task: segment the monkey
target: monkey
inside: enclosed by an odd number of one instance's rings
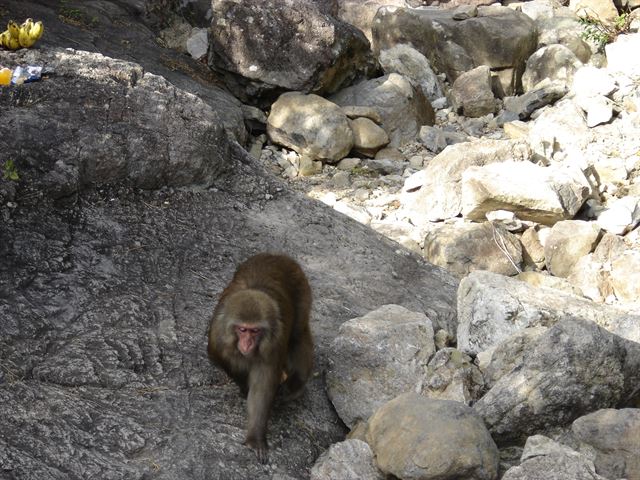
[[[221,294],[213,313],[208,333],[208,355],[212,362],[222,368],[236,383],[247,400],[247,431],[244,444],[254,450],[261,463],[268,463],[267,424],[277,391],[280,385],[287,399],[293,399],[301,394],[312,371],[314,346],[309,324],[312,296],[310,285],[300,265],[293,259],[285,255],[262,253],[254,256],[239,265],[231,281]]]

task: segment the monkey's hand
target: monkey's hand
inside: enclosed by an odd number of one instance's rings
[[[268,447],[267,443],[265,439],[256,438],[248,436],[243,443],[245,445],[253,449],[256,453],[259,462],[263,464],[268,463]]]

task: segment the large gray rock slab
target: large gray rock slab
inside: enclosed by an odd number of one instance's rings
[[[505,210],[514,212],[519,219],[550,225],[565,219],[573,218],[588,197],[591,192],[588,181],[581,170],[555,166],[543,167],[530,162],[506,161],[480,166],[471,166],[463,172],[461,186],[461,209],[463,217],[475,221],[482,221],[488,212],[496,210]]]
[[[368,423],[366,438],[376,455],[378,465],[382,471],[400,478],[433,480],[442,479],[471,478],[481,480],[493,480],[497,478],[498,458],[498,451],[495,444],[481,420],[470,407],[454,401],[427,399],[415,393],[406,393],[385,404],[377,410]]]
[[[474,405],[474,409],[481,415],[498,446],[518,443],[531,434],[542,433],[554,427],[566,425],[583,414],[603,408],[612,407],[628,400],[627,377],[630,373],[627,368],[628,347],[633,350],[636,358],[640,350],[640,344],[624,341],[590,321],[574,318],[566,318],[555,324],[524,347],[522,359],[506,374]]]
[[[396,147],[414,141],[422,125],[433,125],[435,120],[435,114],[431,105],[425,96],[413,86],[409,79],[396,73],[391,74],[365,81],[344,89],[328,98],[333,102],[343,107],[357,106],[372,107],[379,112],[384,130],[388,133],[390,140],[390,145]]]
[[[521,459],[521,464],[509,469],[501,479],[506,480],[534,480],[543,478],[547,480],[563,480],[567,479],[578,480],[606,480],[602,476],[597,474],[594,464],[588,457],[577,452],[542,435],[534,435],[527,439]]]
[[[518,162],[530,160],[531,150],[526,141],[510,141],[485,139],[474,142],[465,142],[447,146],[444,150],[431,160],[425,168],[407,179],[403,190],[402,207],[415,225],[423,225],[427,222],[436,221],[456,217],[461,213],[462,205],[461,182],[465,171],[471,167],[511,161]]]
[[[331,344],[331,358],[327,375],[327,386],[329,395],[338,414],[345,424],[352,428],[359,422],[366,421],[373,412],[382,405],[402,393],[416,390],[418,386],[426,381],[424,374],[428,361],[435,352],[433,324],[422,312],[413,312],[397,305],[386,305],[361,317],[352,319],[341,325],[336,337]]]
[[[0,292],[0,471],[17,478],[77,479],[94,478],[305,478],[317,455],[346,434],[327,396],[321,375],[314,376],[301,400],[275,405],[269,429],[272,465],[266,470],[242,444],[247,406],[225,374],[210,365],[206,353],[206,332],[213,305],[239,262],[258,251],[282,251],[297,257],[309,275],[315,296],[312,327],[316,343],[316,373],[326,368],[328,346],[341,322],[390,302],[426,313],[439,327],[455,323],[455,279],[407,252],[397,253],[398,246],[328,208],[291,192],[268,174],[224,132],[221,118],[215,126],[207,106],[157,77],[140,76],[132,87],[126,62],[114,59],[106,71],[92,61],[0,96],[1,109],[17,134],[1,136],[3,153],[15,160],[21,179],[7,187],[8,180],[0,180],[3,197],[0,207]],[[170,149],[195,148],[175,157],[177,164],[159,162],[156,169],[134,169],[113,179],[106,170],[77,169],[77,179],[92,178],[92,182],[67,183],[67,177],[54,175],[57,161],[63,161],[62,174],[76,161],[89,161],[82,149],[94,149],[106,163],[119,159],[127,164],[138,157],[165,158],[158,144]],[[83,133],[91,126],[115,146],[129,138],[154,139],[133,145],[129,156],[90,144],[80,135],[67,135],[67,129]],[[122,114],[121,103],[136,100],[151,78],[156,96],[148,96],[170,110],[160,114],[155,106],[130,103],[141,110],[112,118],[106,104]],[[31,125],[62,126],[65,142],[41,150],[31,146],[52,141]],[[173,175],[194,171],[200,163],[211,169],[200,187],[197,174],[180,180],[189,188],[177,188]],[[2,54],[2,60],[46,58],[46,49]],[[49,50],[52,57],[94,58],[61,50]],[[177,125],[194,133],[205,132],[190,143]],[[38,116],[48,117],[48,111],[60,113],[46,125]],[[26,14],[25,6],[11,2],[17,14]],[[157,119],[187,113],[187,119]],[[154,190],[139,189],[141,184],[162,187]],[[191,109],[182,110],[184,97]],[[206,156],[197,152],[206,145]]]
[[[147,72],[138,64],[113,59],[94,53],[63,50],[49,50],[40,52],[0,53],[0,61],[12,64],[23,62],[41,64],[56,71],[56,76],[26,86],[0,98],[5,122],[15,128],[16,136],[0,138],[0,147],[4,151],[11,150],[12,145],[21,144],[16,161],[18,169],[25,163],[46,173],[34,180],[43,184],[50,196],[58,198],[68,197],[88,185],[128,180],[137,187],[150,188],[191,185],[210,186],[224,168],[229,154],[230,143],[217,111],[199,98],[174,86],[162,77]],[[32,109],[16,108],[23,102],[32,102],[41,98]],[[80,102],[81,108],[70,108]]]
[[[373,65],[368,41],[360,30],[325,13],[314,2],[289,0],[248,0],[240,2],[229,0],[212,0],[213,17],[210,32],[210,45],[208,63],[210,67],[222,74],[228,87],[237,97],[250,104],[266,105],[284,91],[289,90],[326,94],[334,92],[366,73]]]
[[[459,22],[453,18],[453,10],[429,8],[423,9],[415,9],[388,7],[379,9],[372,28],[374,50],[378,51],[390,48],[397,44],[410,44],[417,50],[427,57],[436,71],[446,73],[448,79],[452,84],[460,74],[477,66],[486,65],[492,69],[499,70],[513,68],[514,73],[508,93],[518,90],[526,59],[536,50],[537,34],[534,22],[526,15],[508,8],[496,7],[479,7],[477,16]]]
[[[166,6],[159,10],[142,2],[114,1],[99,0],[92,2],[83,2],[80,9],[69,8],[76,17],[76,21],[62,21],[65,17],[58,5],[38,0],[7,0],[2,4],[12,19],[24,19],[29,17],[42,20],[47,32],[38,42],[36,48],[11,52],[0,50],[1,64],[8,67],[16,65],[56,65],[55,60],[47,60],[51,54],[55,58],[54,48],[71,48],[83,52],[99,53],[105,56],[137,64],[141,72],[160,75],[176,87],[197,96],[219,113],[219,123],[243,144],[247,139],[240,102],[221,87],[221,80],[203,64],[179,52],[162,47],[157,40],[158,33],[155,29],[158,23],[162,22],[161,16],[166,14]],[[83,97],[81,88],[77,88],[75,102],[80,102]],[[82,76],[88,76],[91,72],[82,72]],[[101,69],[103,77],[110,76]],[[64,83],[64,78],[58,80]]]
[[[640,316],[609,306],[594,303],[586,299],[553,289],[545,288],[537,288],[525,282],[484,271],[475,271],[461,281],[458,293],[458,316],[459,320],[457,332],[458,346],[462,351],[480,352],[493,346],[522,329],[539,325],[548,326],[568,317],[575,316],[587,319],[595,322],[616,334],[633,341],[640,342]]]

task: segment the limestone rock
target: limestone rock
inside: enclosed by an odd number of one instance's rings
[[[215,70],[221,73],[227,85],[235,95],[246,103],[265,106],[285,90],[291,90],[321,94],[331,93],[350,83],[370,69],[373,65],[366,37],[358,29],[323,12],[315,2],[300,2],[292,0],[245,0],[241,2],[230,0],[213,0],[208,64]]]
[[[306,95],[295,92],[282,94],[272,106],[267,123],[267,133],[272,141],[294,150],[300,154],[308,156],[314,159],[335,162],[346,156],[352,148],[354,140],[353,133],[346,115],[337,105],[323,98],[313,94]]]
[[[386,74],[397,73],[402,75],[409,79],[415,88],[419,89],[426,98],[430,101],[438,99],[444,96],[440,83],[427,58],[421,53],[409,45],[403,44],[399,44],[387,49],[381,50],[379,54],[379,61],[381,66]]]
[[[542,325],[552,325],[563,319],[574,317],[584,318],[597,323],[615,334],[635,342],[640,341],[640,315],[609,306],[597,304],[586,299],[559,291],[545,288],[537,288],[522,281],[484,271],[475,271],[461,281],[458,291],[457,309],[458,313],[457,347],[466,352],[478,352],[488,349],[524,328]]]
[[[374,107],[379,113],[382,119],[382,126],[389,136],[391,146],[397,147],[414,140],[419,130],[422,125],[433,125],[435,118],[433,108],[421,92],[416,91],[409,80],[406,77],[393,73],[378,78],[362,82],[347,88],[330,97],[330,100],[341,106],[361,106]]]
[[[352,130],[354,139],[353,148],[356,152],[360,153],[366,156],[373,157],[378,150],[389,143],[389,138],[385,131],[370,119],[362,117],[349,121]]]
[[[327,387],[330,398],[338,414],[345,424],[352,427],[359,421],[366,421],[377,408],[403,392],[414,391],[424,375],[424,370],[430,358],[435,352],[433,325],[423,313],[413,312],[396,305],[386,305],[361,317],[350,320],[342,324],[330,347],[330,362],[327,372]]]
[[[550,80],[557,83],[561,83],[568,87],[572,84],[574,72],[583,64],[571,50],[563,45],[557,44],[553,44],[539,49],[527,60],[525,72],[522,77],[522,82],[525,93],[536,88],[541,81],[546,80]]]
[[[468,117],[480,117],[496,111],[496,101],[491,86],[491,74],[488,66],[480,66],[463,73],[454,81],[451,93],[452,106],[458,113]]]
[[[558,322],[525,346],[522,361],[502,377],[473,407],[483,418],[498,445],[509,444],[520,441],[529,435],[544,432],[551,427],[566,425],[583,413],[616,405],[624,398],[626,369],[625,362],[626,350],[617,337],[590,321],[574,318],[567,318]],[[640,350],[640,345],[628,342],[634,345]]]
[[[593,463],[585,456],[542,435],[535,435],[528,438],[522,456],[520,465],[511,468],[502,476],[503,480],[534,480],[542,478],[552,480],[568,479],[577,480],[606,480],[605,478],[597,474]]]
[[[402,202],[412,222],[417,225],[421,225],[428,221],[437,221],[458,216],[461,211],[461,182],[464,170],[472,166],[479,166],[510,161],[518,162],[530,159],[531,151],[527,141],[514,141],[492,140],[487,139],[471,143],[463,143],[451,145],[431,160],[422,172],[416,173],[421,179],[409,189],[405,187]],[[411,176],[406,182],[411,183]]]
[[[537,269],[541,269],[545,266],[544,248],[539,238],[538,229],[531,227],[524,231],[520,239],[523,250],[523,258],[525,265],[532,266]]]
[[[443,224],[435,227],[428,232],[424,240],[423,254],[426,260],[436,265],[441,266],[460,278],[475,270],[486,270],[505,275],[514,275],[518,273],[522,265],[522,250],[518,237],[508,231],[500,224],[495,224],[491,222],[485,222],[481,224]]]
[[[597,244],[600,234],[600,228],[592,222],[588,222],[577,220],[567,220],[556,223],[551,229],[544,248],[546,265],[548,269],[553,275],[561,277],[566,277],[570,274],[573,267],[578,260],[592,251]]]
[[[507,94],[514,92],[519,84],[525,61],[536,48],[537,33],[534,22],[526,15],[504,7],[478,7],[478,16],[462,21],[453,19],[454,11],[445,9],[415,9],[386,7],[379,9],[374,21],[372,31],[374,50],[378,51],[390,48],[398,44],[410,44],[417,50],[427,57],[436,71],[446,73],[449,82],[453,83],[459,75],[478,66],[485,65],[494,70],[515,69]]]
[[[471,357],[453,348],[441,348],[433,357],[427,367],[427,382],[423,385],[420,393],[427,397],[436,399],[457,401],[464,404],[469,405],[480,397],[484,386],[483,376],[478,367],[474,365]]]
[[[337,479],[346,480],[384,480],[384,474],[376,467],[374,456],[372,451],[368,444],[361,440],[355,439],[350,439],[333,445],[317,459],[311,470],[310,480],[333,480]]]
[[[558,15],[548,18],[540,18],[535,21],[539,31],[538,44],[538,48],[555,44],[560,44],[570,49],[582,63],[587,63],[592,55],[592,51],[590,45],[581,37],[585,29],[574,15]],[[528,2],[526,3],[533,4],[538,2]]]
[[[504,100],[504,106],[507,111],[515,113],[521,121],[529,118],[533,112],[547,105],[552,104],[564,96],[568,90],[565,84],[557,83],[543,84],[541,81],[541,85],[537,88],[533,89],[522,95],[514,97],[506,97]]]
[[[632,77],[640,74],[640,56],[636,55],[640,48],[640,33],[632,33],[618,36],[615,42],[606,45],[605,49],[607,60],[607,70],[611,72],[617,72],[624,73]]]
[[[604,230],[617,235],[623,235],[636,227],[640,222],[640,197],[629,196],[617,200],[598,215],[597,220],[598,225]]]
[[[528,139],[532,149],[536,154],[549,160],[553,160],[557,156],[561,157],[567,155],[584,156],[580,153],[593,141],[593,134],[587,125],[583,111],[574,102],[567,99],[563,99],[555,104],[554,108],[546,109],[536,118],[530,130]]]
[[[630,302],[638,302],[640,298],[640,251],[636,250],[628,250],[612,261],[610,275],[613,288],[616,297],[623,301]]]
[[[598,472],[608,478],[640,478],[640,417],[640,409],[603,409],[583,416],[575,420],[572,425],[572,432],[582,445],[595,449],[595,466]]]
[[[476,221],[483,220],[487,212],[499,209],[513,211],[522,220],[529,220],[547,225],[551,225],[560,220],[571,218],[576,214],[590,193],[587,181],[581,171],[571,171],[553,166],[549,167],[542,167],[529,162],[501,162],[478,167],[474,166],[467,168],[462,176],[461,189],[461,209],[464,217]]]
[[[440,479],[471,478],[479,480],[493,480],[497,477],[498,459],[498,450],[482,422],[474,413],[472,409],[458,402],[442,400],[427,399],[415,393],[406,393],[385,404],[374,413],[369,422],[366,438],[376,455],[378,465],[382,471],[400,478]]]

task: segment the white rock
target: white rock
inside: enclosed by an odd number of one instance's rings
[[[598,215],[597,221],[601,228],[613,234],[622,235],[636,227],[640,222],[640,197],[625,197],[616,201],[608,208]]]

